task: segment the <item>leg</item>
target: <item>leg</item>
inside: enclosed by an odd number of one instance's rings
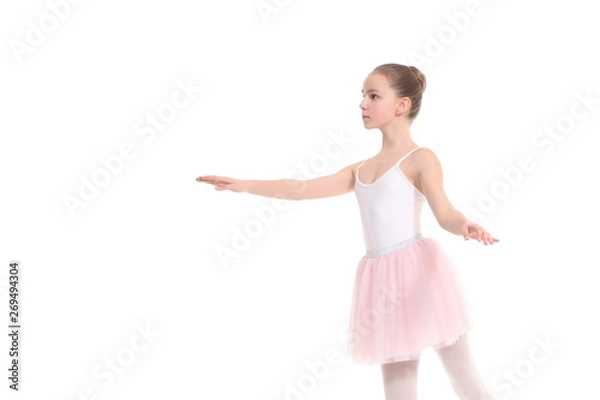
[[[404,361],[385,364],[381,364],[384,385],[385,397],[386,400],[417,400],[417,376],[419,360],[410,360],[408,361]]]
[[[457,396],[462,400],[494,400],[484,382],[472,357],[470,346],[467,335],[460,338],[455,344],[435,350],[442,362]]]

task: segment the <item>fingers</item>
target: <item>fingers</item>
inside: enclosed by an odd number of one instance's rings
[[[213,183],[218,180],[218,177],[214,176],[215,175],[212,175],[208,176],[200,176],[195,179],[199,182],[212,183]]]
[[[196,181],[215,185],[220,185],[229,183],[229,179],[224,177],[211,175],[209,176],[200,176],[196,178]]]
[[[496,243],[500,240],[492,237],[490,233],[486,232],[482,227],[476,224],[472,224],[466,228],[465,232],[463,232],[463,236],[467,241],[470,237],[478,241],[482,242],[486,245]],[[470,227],[473,231],[468,233]]]
[[[491,236],[492,235],[484,230],[481,230],[476,233],[477,237],[476,236],[476,240],[481,241],[486,245],[490,244],[490,245],[499,241],[499,240]]]
[[[214,189],[218,191],[222,191],[227,190],[231,187],[231,185],[235,180],[231,178],[224,177],[212,175],[207,176],[198,176],[196,179],[197,182],[200,182],[214,185]]]

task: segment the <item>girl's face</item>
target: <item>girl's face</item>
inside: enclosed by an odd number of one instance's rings
[[[386,125],[391,122],[397,117],[407,111],[408,105],[407,98],[398,98],[389,84],[386,77],[378,73],[372,73],[365,79],[362,91],[363,95],[363,99],[359,106],[361,110],[363,122],[366,128],[370,129],[379,128]]]

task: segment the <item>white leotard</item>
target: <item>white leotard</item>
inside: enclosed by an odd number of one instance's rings
[[[356,169],[354,191],[357,198],[362,222],[365,245],[367,251],[389,247],[412,238],[421,233],[421,223],[420,218],[422,206],[426,200],[424,195],[415,188],[398,167],[403,160],[420,147],[417,147],[406,154],[378,179],[369,185],[360,181],[358,171],[367,159],[362,162]]]

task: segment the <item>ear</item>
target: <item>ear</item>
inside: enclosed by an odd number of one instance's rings
[[[399,99],[397,104],[396,111],[396,115],[398,116],[403,114],[407,112],[410,108],[411,102],[410,98],[406,97],[404,97]]]

